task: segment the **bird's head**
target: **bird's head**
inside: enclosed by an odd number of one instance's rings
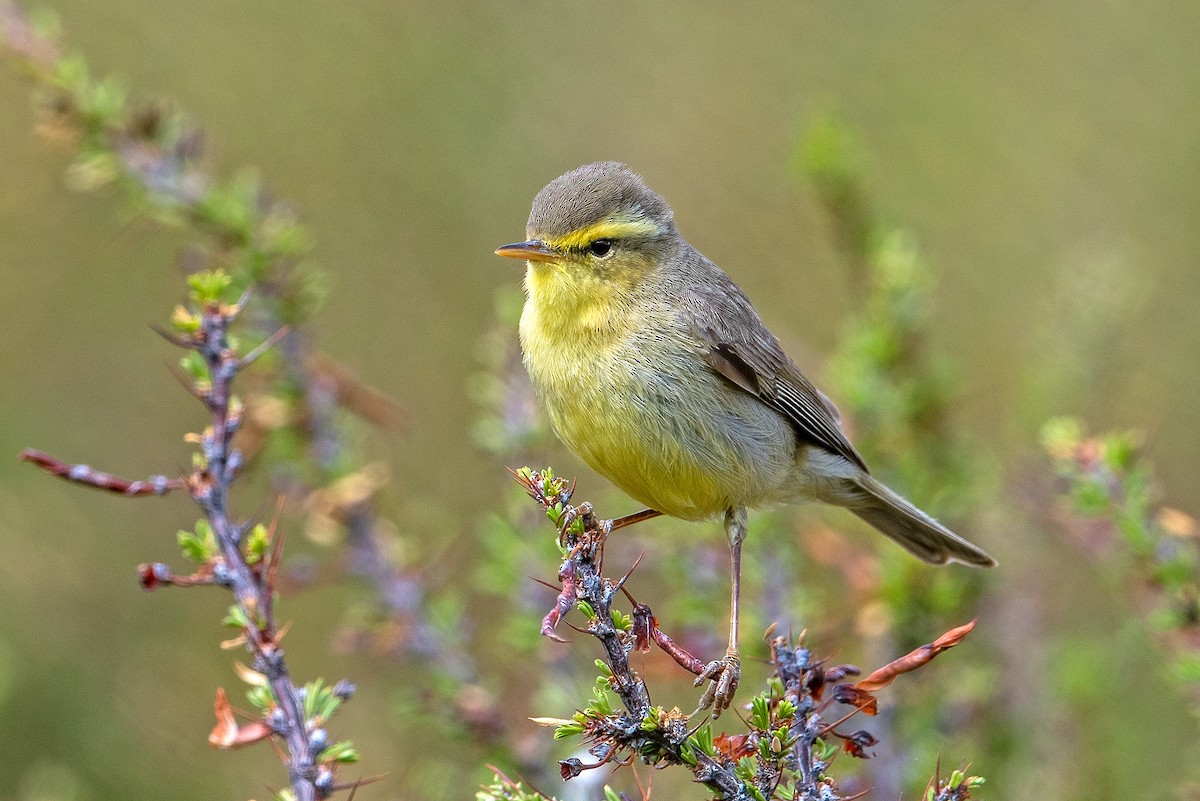
[[[528,261],[530,281],[564,283],[581,289],[598,283],[630,285],[658,266],[679,237],[669,205],[625,165],[615,162],[600,162],[582,166],[553,180],[535,197],[527,226],[527,240],[497,248],[496,254]]]

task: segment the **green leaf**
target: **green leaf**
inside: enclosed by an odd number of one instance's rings
[[[60,58],[55,65],[55,73],[53,79],[58,86],[71,93],[78,95],[85,91],[89,82],[88,68],[85,60],[78,54],[73,53]]]
[[[593,692],[593,699],[588,711],[592,717],[607,717],[613,715],[613,698],[608,689],[608,683],[606,679],[599,678]]]
[[[105,78],[91,88],[91,92],[86,94],[81,100],[81,110],[89,124],[97,128],[103,128],[116,124],[124,109],[128,91],[113,78]]]
[[[65,181],[69,189],[78,192],[87,192],[96,190],[111,183],[118,176],[120,168],[116,156],[106,151],[82,152],[68,167],[65,174]]]
[[[553,735],[554,740],[564,739],[581,734],[584,730],[584,725],[573,721],[572,723],[562,724],[557,727]]]
[[[350,741],[341,741],[330,745],[321,753],[321,761],[326,762],[330,761],[341,763],[354,763],[358,762],[360,758],[359,753]]]
[[[213,529],[207,520],[201,519],[196,522],[194,532],[181,531],[177,532],[177,539],[185,557],[204,565],[218,554],[218,544]]]
[[[341,701],[333,692],[333,688],[325,684],[322,679],[318,678],[305,685],[304,709],[306,720],[321,723],[329,720],[340,705]]]
[[[837,745],[820,738],[814,742],[814,747],[820,761],[827,762],[835,756],[840,751]]]
[[[177,531],[177,540],[184,556],[189,559],[200,564],[204,564],[208,561],[209,555],[202,540],[192,532],[182,530]]]
[[[189,376],[198,382],[210,383],[211,379],[208,367],[203,358],[197,351],[190,351],[180,359],[179,364],[182,370]]]
[[[632,626],[632,617],[616,609],[610,609],[610,614],[613,624],[618,630],[627,631],[631,630]]]
[[[187,281],[191,289],[192,299],[199,305],[205,306],[218,304],[222,302],[224,293],[231,283],[233,279],[221,269],[199,271],[188,276]]]
[[[651,707],[641,722],[641,730],[648,732],[652,732],[658,730],[658,721],[662,711],[662,707]]]
[[[699,755],[703,755],[711,757],[716,755],[716,751],[714,746],[712,729],[710,724],[706,724],[698,729],[686,742],[686,745]]]
[[[1057,459],[1066,459],[1077,450],[1083,437],[1083,430],[1081,422],[1077,418],[1065,417],[1058,417],[1047,421],[1042,427],[1039,439],[1044,449],[1053,457]]]
[[[1078,482],[1073,486],[1071,496],[1076,511],[1082,514],[1097,516],[1103,515],[1109,508],[1110,498],[1106,487],[1089,477]]]
[[[175,307],[171,320],[171,324],[174,329],[184,334],[194,334],[200,329],[201,323],[200,317],[181,305]]]
[[[256,564],[262,560],[269,545],[268,528],[260,523],[253,527],[246,538],[245,549],[248,564]]]
[[[750,723],[754,728],[764,731],[770,727],[770,715],[769,700],[765,694],[761,694],[754,696],[751,700],[751,708]]]
[[[256,708],[264,712],[268,711],[277,705],[276,699],[269,685],[260,685],[248,688],[246,694],[248,701]]]
[[[1122,432],[1106,435],[1101,442],[1101,457],[1108,467],[1118,473],[1123,473],[1132,469],[1136,462],[1138,446],[1137,436],[1130,432]]]
[[[241,608],[236,603],[229,607],[228,613],[221,623],[228,627],[240,629],[246,629],[251,627],[250,622]]]

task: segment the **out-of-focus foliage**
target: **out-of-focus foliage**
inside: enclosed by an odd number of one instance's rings
[[[1064,484],[1063,527],[1083,549],[1108,563],[1130,595],[1131,605],[1143,615],[1172,659],[1174,675],[1200,705],[1200,522],[1182,511],[1161,504],[1139,435],[1128,431],[1089,436],[1078,418],[1057,418],[1044,425],[1040,439]]]

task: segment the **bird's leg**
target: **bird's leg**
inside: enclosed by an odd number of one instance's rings
[[[725,528],[730,547],[732,581],[731,586],[731,610],[728,646],[724,658],[709,663],[695,681],[695,687],[706,681],[711,682],[701,699],[697,712],[712,706],[714,720],[730,706],[739,684],[741,671],[738,638],[741,547],[746,535],[746,511],[743,507],[727,510],[725,517]]]

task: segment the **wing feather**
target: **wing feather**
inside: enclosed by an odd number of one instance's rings
[[[834,404],[805,377],[783,350],[778,340],[766,327],[746,296],[721,269],[697,253],[699,262],[690,266],[702,274],[689,282],[688,302],[684,305],[691,318],[693,332],[707,348],[705,360],[715,371],[787,418],[800,438],[843,457],[867,471],[865,462],[841,430],[840,417]]]

